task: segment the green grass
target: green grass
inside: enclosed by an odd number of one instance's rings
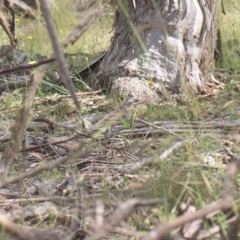
[[[222,14],[220,14],[219,21],[219,27],[221,32],[222,44],[222,53],[223,60],[221,64],[220,62],[220,66],[228,69],[230,68],[235,70],[239,70],[240,68],[240,63],[239,59],[240,55],[240,17],[239,0],[231,0],[227,1],[223,1],[225,7],[226,13],[226,15]]]
[[[52,52],[52,48],[46,28],[44,22],[41,18],[40,13],[38,13],[37,19],[34,20],[24,19],[20,17],[17,17],[16,24],[17,32],[17,36],[19,40],[19,47],[23,49],[27,52],[34,53],[39,53],[42,55],[48,55]],[[113,13],[108,9],[101,14],[101,15],[82,37],[74,46],[69,46],[65,51],[69,53],[82,52],[91,53],[91,54],[102,51],[108,48],[109,44],[109,40],[112,34],[111,31],[111,24],[113,20]],[[60,41],[63,41],[71,32],[81,21],[81,14],[75,11],[75,7],[76,3],[70,0],[56,0],[52,9],[52,16],[54,20],[55,25]],[[1,28],[0,33],[0,45],[9,44],[9,41]]]

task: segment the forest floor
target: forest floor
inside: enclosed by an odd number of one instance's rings
[[[215,76],[218,82],[216,90],[211,94],[200,96],[166,96],[154,105],[148,106],[138,104],[125,108],[123,100],[112,98],[110,94],[92,90],[84,80],[76,78],[76,72],[82,69],[109,47],[111,35],[111,27],[114,13],[113,8],[106,4],[103,13],[76,45],[67,49],[67,59],[81,106],[80,111],[76,108],[65,88],[51,79],[58,71],[53,63],[47,75],[38,91],[17,160],[13,164],[5,182],[0,182],[0,225],[5,227],[0,231],[0,239],[31,239],[24,230],[22,238],[20,233],[23,226],[41,239],[73,239],[75,233],[78,239],[142,239],[160,224],[172,220],[192,207],[194,212],[198,209],[202,209],[211,203],[217,203],[224,196],[238,192],[239,184],[238,171],[233,178],[233,193],[226,190],[226,183],[232,175],[225,175],[229,165],[237,161],[234,157],[240,155],[240,101],[239,94],[240,86],[239,63],[236,59],[239,43],[235,35],[223,41],[225,58],[215,71]],[[0,88],[3,94],[0,98],[1,119],[0,126],[0,155],[1,157],[11,136],[11,127],[27,90],[26,83],[9,85],[5,82],[12,80],[12,76],[0,76]],[[26,56],[21,64],[38,61],[41,57],[51,53],[51,46],[43,23],[39,20],[21,19],[19,23],[20,49],[13,57]],[[79,16],[67,2],[58,0],[53,10],[59,36],[62,41],[77,23]],[[236,222],[231,211],[219,211],[211,216],[204,214],[208,221],[204,223],[205,234],[215,230],[215,239],[220,236],[227,235],[227,226],[223,223]],[[7,216],[9,220],[19,225],[9,225],[2,220],[2,216]],[[26,77],[30,72],[21,73],[18,77]],[[228,12],[232,9],[233,4],[226,7]],[[238,199],[234,208],[238,212]],[[10,238],[8,233],[14,234],[16,238]],[[185,225],[185,230],[193,228]],[[231,68],[228,64],[232,57]],[[3,38],[1,46],[6,44]],[[230,20],[221,19],[224,23]],[[229,46],[235,41],[235,46]]]

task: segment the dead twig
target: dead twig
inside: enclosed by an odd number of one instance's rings
[[[148,165],[161,161],[167,161],[167,158],[174,153],[174,151],[178,150],[179,149],[187,143],[193,140],[184,140],[176,143],[168,149],[163,152],[159,157],[158,159],[154,158],[147,158],[140,162],[138,162],[131,167],[126,170],[123,171],[126,173],[131,173],[139,169],[144,166]],[[120,170],[124,168],[122,166]]]
[[[226,226],[226,228],[231,224],[235,223],[239,217],[235,216],[233,217],[228,220],[221,226],[214,226],[211,228],[210,229],[201,231],[199,235],[197,236],[197,240],[202,240],[211,239],[211,237],[212,237],[218,233],[220,233],[222,229]],[[226,238],[229,239],[237,239],[235,238],[229,237],[231,238]]]
[[[0,183],[0,188],[3,188],[9,185],[20,181],[24,179],[35,175],[41,172],[45,171],[49,171],[62,164],[63,164],[68,161],[69,157],[67,155],[66,157],[62,157],[57,160],[54,162],[50,164],[45,164],[38,168],[33,170],[31,170],[26,173],[21,174],[18,176],[4,183]]]
[[[20,240],[37,240],[37,239],[32,233],[25,230],[17,225],[5,216],[4,214],[0,213],[0,226],[4,228],[11,234],[15,236]]]
[[[62,50],[63,50],[59,41],[52,17],[49,8],[48,4],[46,0],[40,0],[41,5],[41,9],[46,25],[52,44],[56,61],[57,66],[60,72],[60,76],[61,80],[65,86],[69,91],[74,102],[77,108],[80,108],[80,105],[78,101],[73,83],[70,76],[68,66],[65,60],[65,58]]]
[[[52,201],[56,203],[61,205],[63,201],[64,202],[68,202],[68,205],[70,205],[70,203],[75,203],[78,198],[79,200],[79,196],[75,197],[64,197],[58,196],[40,197],[28,197],[17,199],[16,200],[16,196],[14,196],[14,199],[0,199],[0,204],[1,206],[15,203],[19,203],[36,202],[41,202]],[[103,195],[103,193],[98,193],[100,194],[94,194],[83,196],[84,199],[97,198],[102,197]],[[84,207],[83,205],[79,205],[80,207]],[[5,195],[1,193],[1,195],[5,196]]]
[[[32,64],[25,66],[20,66],[15,68],[5,69],[0,71],[0,75],[3,75],[12,73],[24,70],[31,69],[38,67],[42,65],[43,65],[54,62],[55,60],[55,58],[51,58],[51,59],[44,60],[38,63]],[[9,49],[11,50],[5,52],[3,56],[5,56],[13,49]]]
[[[37,89],[44,75],[48,68],[48,65],[44,65],[39,68],[35,73],[31,75],[30,83],[25,97],[19,110],[16,117],[15,123],[12,127],[11,132],[11,137],[9,142],[3,154],[0,164],[0,181],[4,179],[5,179],[6,176],[13,161],[18,158],[16,156],[19,151],[23,135],[30,113],[33,103],[33,101],[37,91]]]
[[[19,151],[22,152],[31,151],[39,149],[44,147],[49,146],[49,144],[53,145],[57,145],[63,143],[65,143],[72,140],[77,138],[80,135],[76,134],[78,135],[75,135],[65,140],[57,141],[55,142],[45,143],[35,146],[22,149]]]
[[[240,158],[234,157],[236,156],[231,156],[230,161],[230,163],[227,168],[226,171],[224,185],[223,198],[228,200],[229,196],[232,196],[232,183],[233,177],[236,171],[240,166]]]
[[[147,234],[143,232],[140,232],[128,229],[117,227],[115,228],[111,231],[111,232],[124,235],[131,237],[138,238],[144,237]]]
[[[18,195],[12,199],[3,199],[5,198],[0,199],[0,202],[1,206],[5,204],[8,205],[14,203],[18,203],[35,202],[41,202],[52,201],[58,204],[62,204],[62,202],[68,202],[68,203],[76,201],[76,197],[67,197],[57,196],[53,196],[45,197],[47,196],[41,197],[31,197],[15,198],[19,196],[20,195]],[[2,194],[0,195],[4,196],[6,195]]]
[[[158,200],[147,200],[131,199],[123,203],[106,219],[105,223],[95,230],[95,232],[91,235],[86,237],[85,240],[96,240],[104,238],[109,232],[114,231],[114,227],[116,227],[120,222],[124,220],[138,207],[148,207],[155,206],[161,203],[164,204],[162,201]]]
[[[14,46],[17,44],[17,40],[15,36],[15,15],[14,11],[12,7],[13,3],[12,0],[0,0],[0,24],[7,35],[8,36],[12,46]]]
[[[138,118],[136,118],[136,121],[143,123],[147,125],[155,128],[161,130],[165,131],[165,132],[177,137],[183,140],[184,140],[184,138],[178,135],[170,130],[163,127],[160,127],[152,123],[147,122]]]
[[[146,237],[142,238],[142,240],[158,240],[163,239],[164,235],[171,231],[172,230],[184,225],[185,224],[189,222],[191,222],[195,220],[204,218],[209,214],[214,213],[215,211],[227,209],[231,207],[232,203],[231,199],[224,199],[212,203],[205,207],[199,210],[194,213],[189,213],[185,215],[176,218],[166,223],[158,225],[156,228],[151,231],[150,232]]]
[[[89,27],[93,22],[96,18],[98,18],[101,12],[99,9],[89,9],[89,10],[84,12],[84,16],[82,17],[81,22],[72,32],[66,39],[62,44],[62,47],[65,48],[69,45],[73,45],[82,35]]]

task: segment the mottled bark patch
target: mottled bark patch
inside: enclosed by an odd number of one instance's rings
[[[114,83],[113,87],[117,85],[117,89],[122,89],[133,88],[130,90],[125,90],[122,92],[138,92],[139,97],[146,95],[146,102],[153,91],[148,84],[142,82],[151,80],[160,89],[166,89],[173,93],[179,93],[183,91],[185,86],[189,85],[194,92],[199,93],[205,93],[210,90],[208,86],[213,85],[207,83],[212,82],[211,74],[213,70],[214,52],[216,37],[216,7],[217,1],[191,0],[163,1],[159,0],[153,1],[144,0],[136,2],[136,9],[131,0],[123,0],[116,12],[114,26],[115,31],[110,48],[99,67],[97,75],[98,83],[101,86],[103,82],[109,81]],[[139,85],[140,84],[130,84],[129,77],[135,83],[137,78],[143,86],[141,95]],[[145,92],[148,87],[149,94]],[[134,90],[135,85],[139,90]]]
[[[115,80],[113,85],[112,88],[113,92],[116,92],[121,95],[131,97],[147,104],[152,104],[156,103],[159,99],[159,95],[157,95],[162,93],[160,87],[161,86],[157,86],[151,81],[147,81],[134,77],[120,77]],[[159,89],[156,88],[159,87]]]

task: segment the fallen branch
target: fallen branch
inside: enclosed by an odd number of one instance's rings
[[[67,162],[69,158],[67,155],[66,157],[62,157],[50,164],[49,163],[45,164],[38,168],[19,175],[16,177],[6,182],[4,182],[0,183],[0,188],[3,188],[9,185],[10,184],[16,183],[24,179],[35,175],[44,171],[48,171],[52,170],[56,167]]]
[[[8,232],[15,236],[20,240],[37,240],[37,238],[30,232],[29,232],[18,226],[4,215],[5,214],[0,213],[0,224],[1,228],[4,227],[7,231]]]
[[[155,206],[161,203],[164,204],[164,202],[160,200],[147,200],[131,199],[121,204],[106,220],[104,224],[97,228],[93,234],[89,236],[86,237],[85,240],[96,240],[104,238],[109,232],[114,231],[114,227],[116,227],[120,222],[124,220],[138,207],[148,207]]]

